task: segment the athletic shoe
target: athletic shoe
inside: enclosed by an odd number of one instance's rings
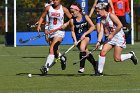
[[[40,70],[42,74],[43,75],[47,75],[48,70],[47,69],[45,66],[42,66],[40,69]]]
[[[66,56],[62,56],[60,57],[61,65],[61,69],[64,70],[66,69],[66,59],[67,61]]]
[[[128,53],[132,54],[132,57],[130,58],[135,65],[139,64],[138,63],[138,60],[134,52],[132,51]]]
[[[78,72],[81,73],[85,72],[84,71],[84,68],[80,68]]]
[[[103,73],[101,73],[97,72],[96,74],[95,72],[95,76],[103,76]]]

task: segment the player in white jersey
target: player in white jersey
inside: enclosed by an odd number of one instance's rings
[[[94,12],[95,8],[98,3],[103,3],[107,5],[107,10],[109,11],[111,8],[112,12],[113,13],[114,13],[114,9],[113,5],[112,0],[94,0],[94,3],[90,11],[89,16],[90,18]],[[96,14],[96,29],[97,27],[96,31],[97,29],[97,34],[101,31],[99,30],[103,30],[103,28],[101,28],[100,23],[101,20],[99,19],[101,18],[99,14]],[[108,35],[108,31],[104,30],[105,38],[106,39]],[[101,45],[99,49],[100,50],[102,50],[103,45]]]
[[[96,6],[96,12],[100,14],[101,18],[101,24],[104,28],[105,29],[109,31],[108,41],[104,44],[103,48],[100,53],[98,63],[98,73],[94,75],[98,76],[102,76],[103,74],[103,70],[105,62],[107,52],[108,53],[113,47],[114,49],[114,61],[119,62],[121,62],[128,59],[131,59],[132,61],[135,65],[138,64],[138,61],[136,56],[134,52],[132,51],[126,54],[122,54],[122,49],[126,47],[125,35],[123,31],[122,30],[122,25],[120,21],[116,15],[108,12],[104,9],[106,9],[106,5],[103,3],[98,3]],[[96,44],[97,48],[100,44],[102,36],[102,32],[99,32],[98,43]]]
[[[39,23],[37,29],[39,32],[41,29],[41,27],[40,26],[44,19],[47,14],[48,14],[49,18],[49,22],[48,26],[50,30],[55,30],[53,29],[59,28],[63,25],[64,21],[64,14],[70,19],[72,17],[68,9],[65,7],[61,5],[61,0],[52,0],[53,2],[53,4],[46,7],[45,11],[42,14],[38,22]],[[50,42],[49,54],[48,56],[45,64],[41,69],[42,74],[47,75],[48,70],[49,72],[49,67],[50,67],[54,60],[54,58],[58,58],[56,57],[60,56],[60,52],[58,56],[58,47],[62,41],[65,34],[65,32],[63,31],[58,30],[58,31],[51,34],[50,33],[49,40],[50,41],[49,44]]]

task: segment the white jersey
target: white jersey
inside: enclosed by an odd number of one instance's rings
[[[57,9],[54,9],[51,5],[49,10],[48,12],[49,20],[49,29],[52,30],[58,28],[63,25],[64,21],[64,12],[62,6],[63,5],[60,5],[60,9],[56,10]]]
[[[117,33],[116,33],[112,39],[110,39],[112,40],[108,42],[109,44],[119,46],[123,48],[127,47],[126,46],[125,35],[122,29]],[[103,24],[105,28],[108,28],[106,29],[110,32],[108,33],[113,33],[111,32],[115,31],[116,27],[116,25],[115,25],[110,17],[110,13],[108,13],[107,17],[105,19],[101,19],[101,23]]]

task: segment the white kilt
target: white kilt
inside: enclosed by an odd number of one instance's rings
[[[63,31],[59,30],[49,35],[49,38],[58,37],[64,38],[65,34],[65,31]]]
[[[121,47],[124,48],[126,48],[126,41],[124,32],[122,30],[116,34],[108,43],[108,44]]]

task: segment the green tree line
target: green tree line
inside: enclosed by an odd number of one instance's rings
[[[35,23],[38,19],[40,15],[44,8],[44,3],[48,0],[16,0],[17,2],[16,1],[17,5],[17,31],[26,31],[28,30],[26,26],[27,23],[32,22],[30,23]],[[9,27],[10,31],[14,31],[12,30],[13,28],[13,12],[14,0],[8,0],[9,14]],[[4,20],[5,22],[4,18],[5,20],[4,16],[4,12],[5,0],[1,0],[0,3],[0,31],[1,29],[0,34],[3,30],[4,32]],[[76,0],[62,0],[62,4],[67,7],[69,7],[70,4]],[[89,12],[91,7],[94,2],[94,0],[89,0]],[[140,0],[134,0],[134,4],[140,5]],[[132,0],[128,0],[130,1]],[[35,30],[34,28],[33,30]]]

